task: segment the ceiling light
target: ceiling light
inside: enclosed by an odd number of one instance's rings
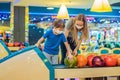
[[[120,11],[117,12],[120,13]]]
[[[96,12],[111,12],[112,10],[112,9],[108,1],[109,0],[95,0],[91,9],[91,11]]]
[[[59,19],[69,19],[69,16],[68,11],[65,5],[63,4],[62,4],[59,10],[57,17]]]
[[[51,7],[47,7],[48,10],[53,10],[55,8]]]

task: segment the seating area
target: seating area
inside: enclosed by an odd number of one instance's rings
[[[116,54],[120,54],[120,48],[112,48],[114,49],[106,48],[100,48],[98,52],[101,54],[110,54],[108,53]]]
[[[94,53],[107,54],[112,54],[110,53],[115,54],[120,54],[120,48],[118,47],[114,47],[112,48],[104,46],[100,47],[94,46],[96,45],[90,45],[92,46],[88,45],[81,45],[79,49],[81,54],[82,52],[84,54],[85,53],[89,54],[87,53]]]
[[[1,39],[0,41],[0,59],[1,59],[11,54],[11,52],[8,48]]]

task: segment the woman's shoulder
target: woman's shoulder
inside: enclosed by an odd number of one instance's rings
[[[70,18],[66,23],[65,27],[66,25],[66,29],[71,29],[71,28],[74,23],[73,24],[74,20],[73,18]]]
[[[67,23],[68,22],[72,23],[74,20],[74,18],[72,18],[68,19]]]

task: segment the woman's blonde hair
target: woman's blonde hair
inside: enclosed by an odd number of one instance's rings
[[[73,42],[74,40],[76,44],[78,41],[78,31],[75,26],[75,23],[78,19],[78,21],[82,21],[83,23],[83,28],[81,29],[82,33],[80,37],[81,40],[85,40],[86,41],[89,37],[87,23],[86,18],[84,14],[79,14],[79,15],[74,18],[76,19],[73,19],[73,26],[72,24],[73,32],[73,36],[72,34],[73,38]]]

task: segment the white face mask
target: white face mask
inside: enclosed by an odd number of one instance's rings
[[[64,32],[56,29],[54,29],[54,31],[58,36],[58,34],[62,34]]]
[[[64,31],[56,30],[57,35],[58,34],[62,34],[63,32]]]
[[[82,26],[75,25],[77,29],[82,29],[84,27]]]

